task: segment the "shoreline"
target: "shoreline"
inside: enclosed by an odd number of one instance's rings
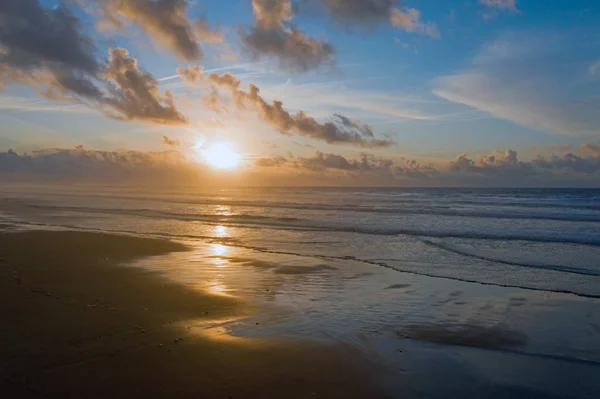
[[[251,305],[236,298],[209,295],[169,280],[155,273],[126,265],[136,259],[189,250],[185,245],[164,240],[72,231],[29,231],[25,232],[0,232],[0,315],[8,327],[0,330],[0,391],[7,393],[7,397],[179,397],[306,397],[316,394],[322,397],[370,398],[385,397],[369,377],[372,371],[356,351],[344,345],[331,345],[301,340],[242,338],[231,340],[215,339],[191,333],[185,326],[186,321],[211,320],[247,316]]]

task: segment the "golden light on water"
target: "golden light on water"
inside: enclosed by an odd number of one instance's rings
[[[220,225],[213,227],[213,232],[214,236],[219,237],[227,237],[228,235],[227,231],[227,227]]]

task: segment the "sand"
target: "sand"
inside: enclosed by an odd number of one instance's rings
[[[257,311],[252,305],[235,298],[211,296],[167,280],[162,276],[139,268],[127,267],[127,263],[139,257],[152,256],[187,250],[186,246],[173,242],[94,233],[33,231],[17,233],[0,232],[0,390],[3,398],[120,398],[124,397],[263,398],[370,398],[385,397],[372,382],[373,368],[354,350],[346,346],[293,340],[228,338],[220,335],[219,339],[198,335],[186,327],[199,320],[215,320],[239,317]]]

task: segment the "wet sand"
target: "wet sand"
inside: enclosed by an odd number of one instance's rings
[[[374,385],[370,377],[374,369],[352,348],[344,344],[332,345],[298,340],[228,338],[220,335],[219,339],[196,335],[185,325],[200,320],[224,320],[256,313],[251,304],[232,297],[211,296],[167,280],[161,275],[125,265],[137,258],[188,250],[184,245],[166,241],[91,233],[34,231],[22,233],[0,233],[0,347],[0,390],[3,398],[103,398],[107,397],[298,398],[314,397],[375,398],[385,396]]]

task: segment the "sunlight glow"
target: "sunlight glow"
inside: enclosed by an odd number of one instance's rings
[[[230,169],[235,168],[238,164],[240,159],[240,155],[234,151],[232,149],[230,145],[226,143],[216,143],[205,149],[201,150],[202,155],[205,161],[212,167],[220,169]]]

